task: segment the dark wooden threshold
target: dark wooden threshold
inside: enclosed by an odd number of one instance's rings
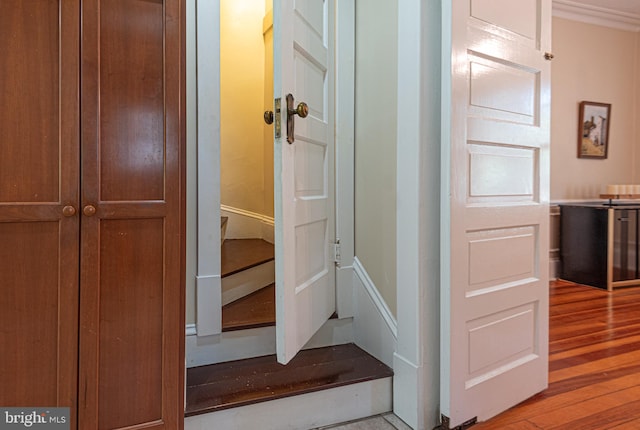
[[[274,259],[274,245],[261,239],[226,239],[221,246],[221,274],[223,278],[270,261]]]
[[[222,332],[263,327],[275,325],[275,284],[272,284],[222,307]]]
[[[392,370],[353,344],[342,345],[301,351],[287,366],[277,363],[275,355],[254,358],[187,369],[187,404],[184,416],[190,416],[317,391],[393,376]]]

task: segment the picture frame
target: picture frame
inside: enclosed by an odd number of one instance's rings
[[[610,121],[611,117],[611,104],[586,101],[581,101],[579,107],[578,134],[578,158],[605,159],[608,157]]]

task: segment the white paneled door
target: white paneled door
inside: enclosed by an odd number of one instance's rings
[[[279,115],[277,103],[275,110],[277,130],[278,115],[281,121],[281,136],[275,138],[275,198],[276,282],[276,338],[278,361],[286,365],[335,311],[335,270],[333,256],[334,226],[334,198],[333,169],[334,158],[333,19],[333,0],[274,0],[274,93],[281,103]],[[296,110],[302,101],[308,106],[308,115],[303,119],[305,109],[301,107],[298,113],[287,114],[287,97],[290,93],[293,98],[292,109]]]
[[[444,136],[443,153],[443,223],[441,391],[442,413],[449,418],[451,428],[474,418],[485,420],[546,388],[548,376],[548,244],[550,64],[544,54],[550,50],[551,0],[471,0],[454,2],[444,10],[443,29],[451,32],[451,74],[445,73],[443,95]]]

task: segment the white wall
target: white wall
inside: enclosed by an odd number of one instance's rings
[[[617,184],[640,183],[640,157],[638,127],[639,91],[639,33],[621,30],[553,17],[553,52],[555,56],[552,65],[551,178],[551,200],[580,199],[595,199],[603,191],[606,184]],[[612,103],[608,159],[577,159],[578,108],[580,101]]]
[[[396,315],[396,173],[397,43],[397,22],[398,6],[396,0],[356,0],[356,39],[355,114],[355,252],[370,277],[393,314]]]

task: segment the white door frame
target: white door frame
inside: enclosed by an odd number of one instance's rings
[[[439,421],[439,406],[440,278],[440,185],[441,146],[446,143],[445,136],[441,136],[440,94],[442,58],[442,16],[440,0],[398,0],[398,75],[397,150],[397,313],[398,330],[397,349],[394,358],[394,412],[414,429],[432,429]]]
[[[197,148],[197,168],[187,168],[187,182],[197,184],[197,196],[191,193],[190,197],[197,199],[195,203],[188,201],[188,208],[197,208],[197,220],[194,234],[190,235],[187,245],[188,250],[194,249],[195,264],[187,260],[187,267],[195,267],[196,323],[195,331],[199,337],[221,334],[221,317],[220,216],[220,57],[220,0],[190,0],[196,11],[197,33],[196,73],[187,71],[187,76],[195,78],[196,84],[187,86],[197,92],[197,105],[190,102],[189,107],[197,108],[196,142]],[[355,0],[336,1],[336,164],[335,168],[336,218],[336,237],[340,239],[341,261],[336,273],[337,302],[339,318],[353,317],[353,307],[352,303],[354,246],[354,168],[354,108]],[[193,283],[193,273],[187,273],[187,283]],[[187,214],[188,219],[193,219],[192,214]]]
[[[440,115],[441,19],[440,0],[398,0],[399,33],[398,38],[397,230],[398,340],[394,361],[394,412],[415,429],[431,428],[438,423],[439,381],[439,297]],[[188,199],[188,217],[193,226],[188,233],[188,262],[187,284],[196,284],[196,327],[188,333],[204,336],[220,333],[219,319],[212,318],[211,309],[218,306],[221,294],[219,225],[215,221],[220,215],[219,170],[211,167],[220,163],[220,125],[219,112],[220,88],[219,59],[219,0],[188,0],[188,6],[197,11],[197,34],[199,50],[187,67],[189,94],[197,93],[197,100],[189,101],[191,121],[187,131],[197,148],[197,154],[187,171],[187,181],[192,185]],[[341,246],[341,264],[337,272],[338,313],[341,318],[353,316],[354,206],[354,71],[355,49],[355,0],[341,0],[337,2],[336,47],[336,234]],[[198,80],[196,76],[206,76],[207,80]]]
[[[196,19],[196,61],[197,67],[195,88],[197,107],[196,143],[197,149],[196,168],[187,169],[188,183],[190,178],[196,177],[197,198],[195,205],[197,209],[196,244],[187,244],[188,248],[197,246],[195,285],[196,315],[196,331],[198,336],[207,336],[221,333],[221,313],[222,299],[221,295],[220,218],[220,57],[220,0],[190,0],[195,3]]]

